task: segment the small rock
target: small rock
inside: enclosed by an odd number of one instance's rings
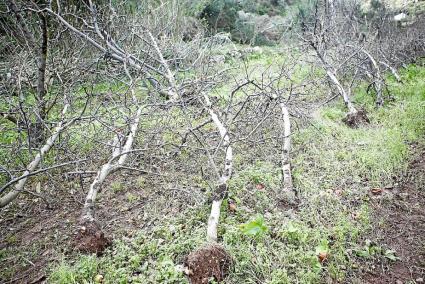
[[[98,274],[97,276],[96,274],[94,281],[95,279],[95,283],[102,283],[104,278],[103,275]]]

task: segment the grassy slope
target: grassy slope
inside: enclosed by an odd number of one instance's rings
[[[235,267],[225,283],[311,283],[324,282],[329,278],[344,282],[353,279],[361,257],[393,257],[387,248],[383,248],[376,254],[370,253],[365,245],[366,234],[369,228],[370,209],[368,203],[370,188],[390,185],[393,177],[402,174],[406,168],[410,157],[409,143],[420,139],[425,132],[425,68],[412,66],[402,72],[404,85],[390,80],[390,90],[395,99],[380,110],[373,109],[373,100],[360,90],[355,99],[357,104],[362,105],[370,112],[371,124],[358,129],[351,129],[340,123],[344,113],[342,103],[322,109],[311,126],[301,130],[294,135],[293,166],[295,184],[300,193],[301,203],[297,210],[282,209],[277,206],[275,198],[280,189],[280,172],[278,167],[266,161],[258,161],[248,165],[239,165],[231,182],[230,195],[237,203],[237,213],[223,212],[219,232],[226,247],[235,259]],[[81,255],[75,259],[65,259],[52,269],[49,279],[50,283],[92,283],[97,274],[104,275],[104,283],[187,283],[185,277],[175,269],[175,265],[181,263],[185,255],[203,244],[209,207],[207,203],[191,207],[171,218],[166,218],[146,229],[141,229],[136,238],[118,240],[107,254],[99,258]],[[319,252],[328,254],[328,260],[321,264],[317,256]],[[240,226],[248,222],[255,230]],[[258,189],[257,184],[263,184],[266,188]]]

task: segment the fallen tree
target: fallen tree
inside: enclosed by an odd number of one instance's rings
[[[20,193],[24,190],[24,187],[29,176],[34,172],[46,155],[54,145],[59,136],[64,130],[75,122],[79,118],[74,118],[68,121],[67,121],[65,116],[70,106],[67,102],[64,107],[62,111],[62,119],[58,124],[53,131],[51,136],[47,139],[45,143],[39,150],[35,157],[28,165],[25,170],[20,179],[16,179],[16,184],[13,190],[12,190],[0,198],[0,208],[5,206],[17,198]]]
[[[222,143],[222,147],[225,148],[225,157],[223,170],[215,190],[212,195],[212,203],[210,213],[207,224],[207,244],[203,247],[193,252],[187,256],[185,263],[185,271],[192,284],[200,284],[207,283],[212,278],[220,282],[225,278],[230,268],[232,260],[230,256],[222,246],[218,244],[217,228],[218,228],[222,202],[228,193],[228,181],[232,175],[233,157],[233,153],[229,133],[227,129],[220,119],[216,112],[213,110],[211,102],[207,95],[204,95],[204,105],[210,116],[220,135]]]

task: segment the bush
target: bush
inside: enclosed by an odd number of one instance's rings
[[[280,22],[284,19],[280,16],[284,14],[285,8],[284,4],[276,0],[248,1],[226,0],[212,0],[207,2],[199,16],[207,22],[210,32],[214,33],[221,32],[231,32],[233,40],[244,43],[262,44],[268,44],[276,40],[276,36],[270,37],[270,30],[268,36],[262,33],[258,34],[257,30],[262,30],[261,25],[273,23],[278,17]],[[250,15],[248,20],[240,15]]]

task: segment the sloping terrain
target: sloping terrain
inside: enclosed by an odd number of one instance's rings
[[[375,242],[381,244],[394,250],[397,254],[397,260],[393,261],[386,259],[373,263],[364,279],[369,283],[423,283],[425,274],[425,210],[423,205],[425,202],[425,153],[423,144],[414,150],[417,151],[415,159],[410,163],[408,171],[406,175],[395,188],[390,188],[378,194],[375,200],[374,205],[375,210],[374,217],[373,231]]]
[[[349,128],[341,121],[344,116],[344,106],[336,101],[316,110],[317,101],[305,101],[310,108],[303,118],[294,122],[293,177],[298,194],[299,204],[283,203],[281,187],[280,154],[275,145],[266,143],[253,147],[243,144],[235,148],[235,172],[230,182],[228,201],[224,202],[219,229],[220,240],[233,258],[233,266],[224,283],[391,283],[397,280],[420,282],[423,272],[423,191],[423,139],[425,132],[425,68],[418,64],[401,71],[403,84],[389,78],[389,86],[393,99],[382,108],[376,110],[373,99],[360,88],[354,100],[367,111],[371,123],[355,129]],[[202,177],[202,169],[180,170],[176,168],[165,177],[146,174],[122,173],[111,176],[99,197],[97,217],[105,232],[114,239],[112,247],[101,256],[80,254],[73,250],[75,227],[85,193],[80,185],[89,183],[90,177],[75,180],[55,179],[44,181],[48,195],[53,197],[48,208],[44,201],[36,196],[28,196],[5,210],[1,217],[1,283],[188,283],[180,267],[190,252],[203,245],[211,190]],[[254,55],[252,63],[267,68],[277,55],[268,52]],[[190,154],[180,156],[178,162],[191,165]],[[31,184],[35,189],[38,185],[38,181]]]

